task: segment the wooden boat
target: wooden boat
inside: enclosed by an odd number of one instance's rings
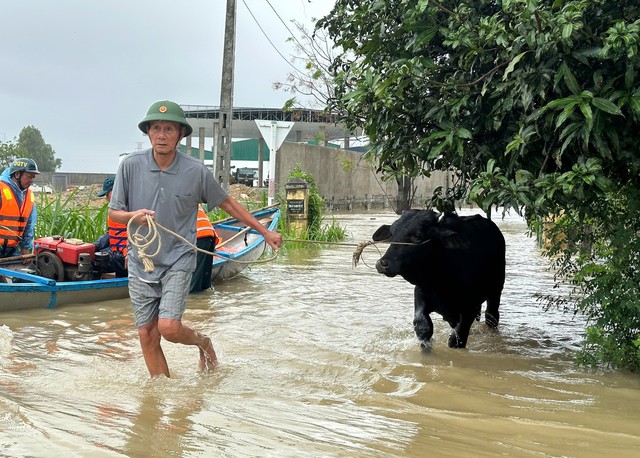
[[[0,266],[0,274],[10,280],[6,283],[0,283],[0,312],[4,311],[63,306],[75,304],[84,304],[108,300],[128,298],[128,278],[115,278],[81,281],[59,281],[25,272],[10,269]],[[259,233],[233,218],[214,222],[214,228],[222,241],[217,245],[213,261],[212,282],[217,283],[228,280],[238,275],[251,262],[261,257],[266,247],[266,242]],[[252,214],[268,228],[273,231],[277,228],[280,211],[276,205],[253,211]]]
[[[266,242],[263,236],[236,219],[230,218],[213,223],[215,231],[222,240],[216,247],[212,271],[212,280],[214,284],[231,279],[238,275],[250,262],[255,261],[261,257],[266,247]],[[278,206],[271,206],[252,212],[253,216],[269,229],[273,231],[277,229],[280,212]]]

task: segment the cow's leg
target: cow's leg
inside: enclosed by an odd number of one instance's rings
[[[433,334],[433,324],[429,315],[431,311],[428,307],[422,289],[416,286],[414,290],[414,321],[413,319],[414,330],[419,340],[424,344],[430,341]]]
[[[448,346],[451,348],[465,348],[468,338],[470,328],[474,320],[475,320],[476,314],[472,312],[472,313],[463,314],[457,324],[453,329],[449,337],[448,342]]]
[[[485,312],[485,321],[487,325],[494,328],[498,326],[499,320],[499,307],[500,303],[501,291],[499,291],[490,295],[487,299],[487,306]]]

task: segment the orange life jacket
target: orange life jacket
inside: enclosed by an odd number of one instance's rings
[[[125,224],[115,222],[108,218],[108,229],[110,248],[111,251],[118,251],[122,252],[126,257],[127,253],[127,225]]]
[[[200,204],[198,207],[198,212],[196,224],[197,238],[212,237],[217,237],[215,232],[212,224],[207,215]]]
[[[12,189],[8,183],[0,181],[0,193],[1,197],[0,206],[0,244],[4,247],[15,247],[20,243],[25,227],[34,205],[34,196],[31,190],[27,190],[22,206],[19,206]]]

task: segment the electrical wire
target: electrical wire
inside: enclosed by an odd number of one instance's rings
[[[288,26],[284,21],[276,10],[272,5],[269,0],[265,0],[266,2],[271,8],[290,34],[291,34],[291,38],[302,48],[304,48],[304,47],[301,42],[297,39],[294,33],[290,30]]]
[[[258,27],[267,40],[278,54],[297,72],[302,73],[299,69],[294,66],[280,51],[272,41],[266,33],[253,13],[247,4],[245,0],[243,0],[243,3],[256,23]]]

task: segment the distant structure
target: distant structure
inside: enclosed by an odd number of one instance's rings
[[[321,144],[325,144],[333,140],[341,140],[345,142],[345,148],[349,147],[349,138],[355,135],[348,131],[341,125],[337,123],[335,115],[319,110],[304,109],[298,108],[286,111],[275,108],[260,108],[234,107],[232,123],[232,138],[237,139],[261,138],[260,132],[256,125],[255,120],[295,122],[294,126],[284,141],[300,142],[313,140]],[[193,128],[193,136],[207,138],[214,138],[220,115],[219,107],[199,105],[181,105],[189,123]]]
[[[234,107],[232,112],[231,133],[233,139],[247,139],[270,140],[264,139],[256,122],[275,122],[294,123],[284,140],[291,142],[312,142],[326,147],[331,140],[342,139],[345,148],[349,148],[349,139],[354,135],[337,122],[335,115],[324,112],[326,111],[299,108],[288,110],[273,108]],[[186,149],[188,153],[205,161],[205,138],[213,139],[214,158],[217,152],[215,143],[218,133],[221,114],[221,107],[198,105],[181,105],[185,113],[187,120],[193,129],[193,135],[186,138]],[[258,155],[258,182],[262,184],[266,176],[264,172],[265,150],[263,146],[263,141],[260,141]],[[198,155],[193,154],[192,137],[198,138]],[[218,179],[227,179],[222,176]],[[270,198],[272,193],[270,188]]]

